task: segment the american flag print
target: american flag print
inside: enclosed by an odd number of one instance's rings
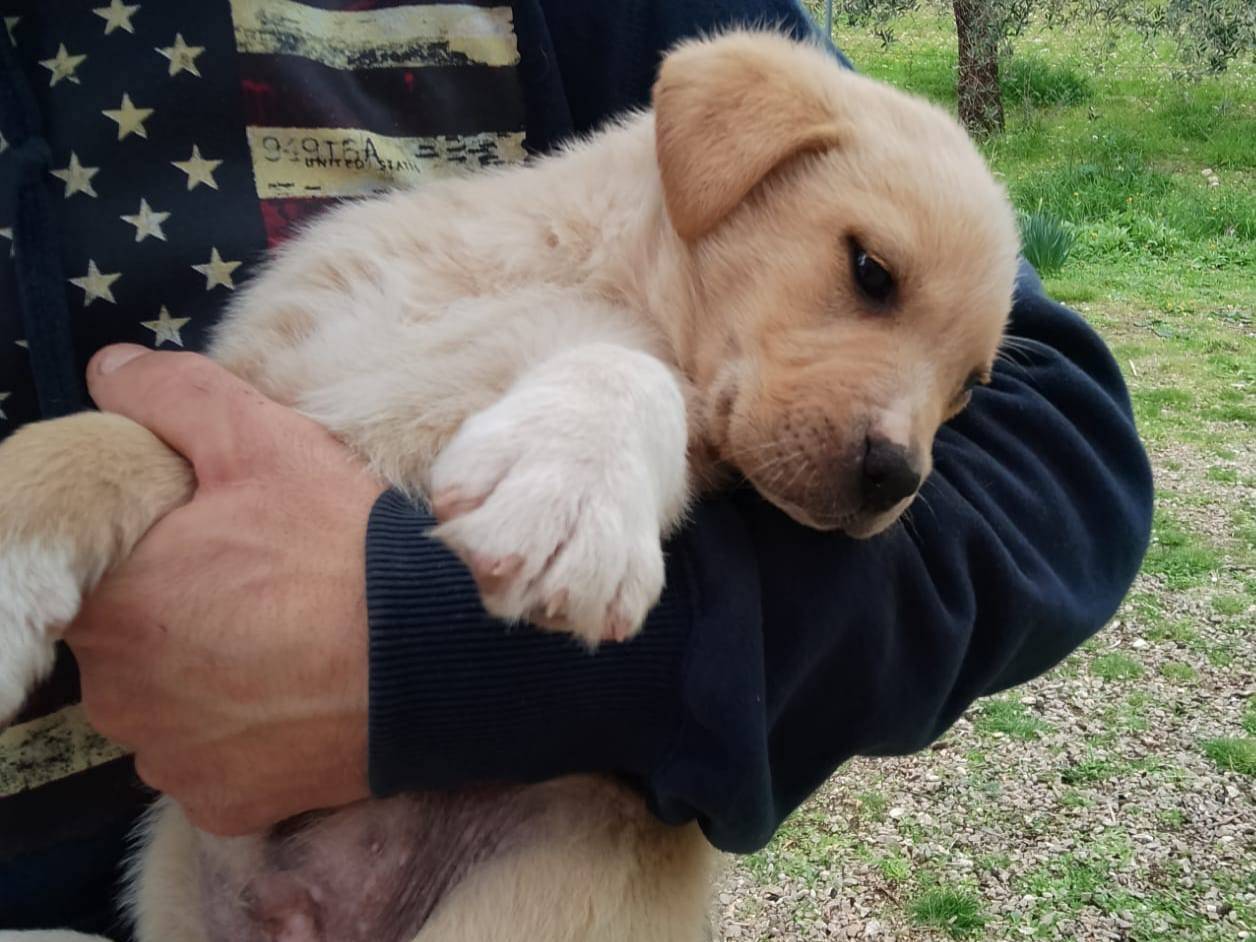
[[[52,198],[78,371],[101,345],[124,341],[165,349],[202,349],[225,305],[265,254],[298,224],[336,202],[524,159],[525,113],[513,8],[500,0],[440,3],[411,0],[210,0],[195,4],[158,0],[0,0],[0,39],[37,104],[49,158],[45,183]],[[77,671],[63,650],[51,682],[34,696],[19,724],[0,734],[0,860],[90,829],[137,795],[121,751],[89,730],[78,705]],[[9,142],[0,137],[0,437],[39,414],[28,344],[10,247],[20,241],[13,201],[17,174]],[[67,817],[65,796],[90,779],[93,804]]]
[[[416,185],[426,179],[521,160],[524,156],[523,106],[516,75],[519,53],[510,6],[436,3],[358,3],[345,10],[287,0],[231,0],[235,42],[239,57],[252,170],[270,241],[282,240],[290,225],[334,199],[374,194],[399,184]],[[458,105],[466,96],[450,94],[451,84],[468,88],[479,103],[474,110]]]

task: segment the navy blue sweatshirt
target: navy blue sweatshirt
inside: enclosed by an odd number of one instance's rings
[[[664,820],[698,819],[717,846],[740,852],[760,847],[789,812],[850,756],[911,752],[934,740],[975,699],[1041,674],[1106,622],[1133,578],[1150,531],[1151,481],[1118,369],[1096,334],[1075,314],[1049,300],[1027,266],[1020,279],[1012,325],[1018,352],[936,440],[936,467],[910,525],[863,544],[799,527],[744,487],[704,502],[668,551],[668,588],[639,639],[589,655],[564,637],[504,628],[485,616],[465,569],[423,534],[432,521],[393,493],[382,496],[368,526],[372,788],[379,794],[489,780],[536,780],[573,771],[608,771],[638,784]],[[0,0],[15,46],[0,32],[0,234],[13,238],[15,257],[0,251],[0,435],[22,422],[87,406],[81,367],[100,344],[121,339],[197,349],[232,288],[292,225],[368,175],[405,182],[441,171],[433,142],[450,161],[509,161],[516,139],[536,153],[645,101],[661,53],[678,39],[732,23],[773,23],[803,35],[810,23],[792,0],[632,0],[617,4],[564,0],[478,0],[490,16],[504,11],[518,55],[485,64],[438,48],[406,48],[422,64],[375,62],[369,70],[319,60],[319,47],[278,46],[241,28],[245,3],[145,4],[131,17],[96,13],[100,0]],[[64,925],[103,930],[114,921],[107,904],[125,829],[144,799],[127,761],[100,745],[38,764],[0,751],[0,928]],[[34,699],[23,721],[74,726],[75,671],[63,655],[53,684]],[[319,10],[387,17],[437,5],[406,0],[273,0],[319,21]],[[166,218],[161,238],[140,236],[141,199]]]

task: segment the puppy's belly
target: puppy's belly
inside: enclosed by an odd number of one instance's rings
[[[548,804],[541,790],[518,786],[502,786],[447,793],[424,793],[367,801],[334,812],[308,815],[283,824],[265,837],[203,842],[198,869],[206,938],[217,942],[412,942],[438,903],[474,866],[519,845],[536,834],[535,824]]]

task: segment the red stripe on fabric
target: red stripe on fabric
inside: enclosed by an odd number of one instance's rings
[[[263,223],[267,235],[268,247],[272,249],[294,235],[300,225],[341,202],[335,199],[317,198],[307,199],[272,199],[260,201]]]

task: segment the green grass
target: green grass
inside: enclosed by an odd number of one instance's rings
[[[1244,613],[1251,603],[1244,596],[1234,595],[1218,595],[1213,598],[1211,603],[1213,610],[1222,615],[1233,616]]]
[[[1212,466],[1206,472],[1206,476],[1208,480],[1220,483],[1233,484],[1238,483],[1239,479],[1239,474],[1237,470],[1231,467],[1219,466]]]
[[[1153,593],[1141,590],[1135,589],[1126,597],[1124,605],[1127,611],[1135,618],[1144,624],[1160,624],[1163,620],[1163,609],[1160,599]]]
[[[1163,810],[1157,813],[1157,822],[1164,828],[1170,831],[1180,831],[1186,824],[1187,819],[1185,814],[1178,808]]]
[[[872,821],[879,821],[883,819],[889,804],[888,799],[879,792],[868,791],[856,796],[860,815]]]
[[[1144,570],[1161,576],[1170,590],[1181,590],[1202,584],[1221,567],[1220,554],[1161,512],[1157,512],[1153,525],[1153,537],[1144,564]]]
[[[1063,268],[1068,259],[1076,240],[1073,230],[1052,214],[1041,209],[1030,213],[1022,212],[1019,217],[1019,227],[1023,254],[1042,276],[1053,274]]]
[[[1070,808],[1084,808],[1093,805],[1093,799],[1071,787],[1060,796],[1060,803],[1063,807]]]
[[[809,886],[814,884],[836,861],[844,858],[852,849],[854,842],[848,826],[843,822],[835,822],[815,809],[804,807],[788,818],[779,829],[771,843],[764,849],[743,859],[742,866],[758,880],[774,880],[783,877],[798,880]]]
[[[1021,889],[1032,897],[1022,922],[1028,937],[1063,938],[1053,931],[1054,924],[1062,915],[1088,911],[1119,915],[1131,924],[1129,931],[1120,937],[1135,942],[1182,942],[1186,939],[1199,938],[1208,923],[1196,907],[1173,891],[1160,891],[1146,886],[1132,893],[1113,878],[1118,873],[1129,869],[1133,856],[1128,835],[1114,828],[1097,835],[1085,848],[1060,854],[1025,877]],[[1175,831],[1183,826],[1185,818],[1179,810],[1164,813],[1160,823]]]
[[[1205,741],[1202,746],[1204,754],[1222,768],[1249,776],[1256,776],[1256,738],[1222,738]]]
[[[1256,695],[1253,695],[1248,701],[1241,720],[1241,724],[1244,730],[1251,735],[1256,736]]]
[[[1007,132],[984,145],[995,169],[1006,177],[1016,204],[1029,212],[1040,207],[1080,227],[1078,254],[1117,263],[1125,276],[1150,288],[1156,276],[1144,266],[1147,258],[1182,259],[1226,271],[1251,265],[1254,255],[1250,241],[1256,233],[1256,197],[1250,187],[1254,163],[1250,142],[1256,138],[1256,108],[1247,87],[1251,72],[1236,68],[1229,76],[1192,83],[1165,82],[1162,70],[1111,67],[1082,41],[1060,42],[1060,34],[1044,32],[1041,48],[1025,41],[1001,74],[1008,120]],[[954,102],[955,51],[946,19],[920,15],[899,31],[900,41],[884,52],[865,35],[839,32],[837,38],[862,69],[951,106]],[[1098,270],[1085,272],[1104,296],[1113,290]],[[1129,38],[1118,52],[1125,61],[1144,57]],[[1226,277],[1222,295],[1240,291],[1238,270]],[[1210,186],[1203,169],[1214,171],[1220,185]]]
[[[985,925],[986,919],[983,913],[980,900],[968,890],[939,887],[926,890],[911,905],[911,916],[918,924],[940,930],[955,938],[964,938],[979,933]]]
[[[879,860],[876,865],[880,873],[888,882],[899,883],[906,881],[911,875],[910,863],[906,858],[897,856],[888,856]]]
[[[1006,106],[1037,107],[1060,105],[1074,105],[1090,100],[1093,95],[1093,86],[1090,80],[1071,66],[1056,64],[1040,56],[1028,54],[1015,57],[1002,71],[999,77]]]
[[[1096,657],[1091,663],[1091,672],[1105,681],[1126,681],[1140,679],[1143,675],[1143,668],[1138,662],[1128,656],[1117,653],[1113,653]]]
[[[1231,512],[1230,521],[1235,540],[1248,552],[1256,552],[1256,509],[1249,506],[1240,506]]]
[[[1016,700],[1003,698],[987,700],[981,704],[972,720],[978,732],[993,734],[1003,734],[1021,740],[1029,740],[1036,739],[1050,728],[1046,723],[1031,715],[1027,708]]]
[[[1008,869],[1012,864],[1012,859],[1007,853],[979,854],[974,860],[974,864],[979,871],[988,872],[995,872]]]
[[[1194,683],[1197,679],[1198,675],[1194,668],[1188,664],[1180,662],[1167,662],[1161,665],[1160,672],[1165,678],[1182,685]]]
[[[1064,784],[1072,786],[1093,784],[1115,777],[1120,771],[1118,764],[1109,759],[1093,755],[1085,759],[1071,765],[1061,771],[1061,780]]]
[[[1079,909],[1085,906],[1093,906],[1102,911],[1111,911],[1113,904],[1111,893],[1111,858],[1106,854],[1081,854],[1069,853],[1047,864],[1026,878],[1026,888],[1032,895],[1049,898],[1057,909]]]
[[[1205,656],[1213,667],[1227,668],[1234,662],[1235,650],[1233,645],[1222,643],[1206,645],[1204,652]]]
[[[1173,621],[1162,621],[1148,628],[1146,632],[1147,639],[1155,642],[1171,641],[1193,649],[1198,648],[1200,644],[1198,632],[1186,620],[1177,620]]]
[[[1135,690],[1126,697],[1123,703],[1114,710],[1115,716],[1114,721],[1122,732],[1141,732],[1146,730],[1148,723],[1145,715],[1152,702],[1152,697],[1147,693],[1141,690]]]

